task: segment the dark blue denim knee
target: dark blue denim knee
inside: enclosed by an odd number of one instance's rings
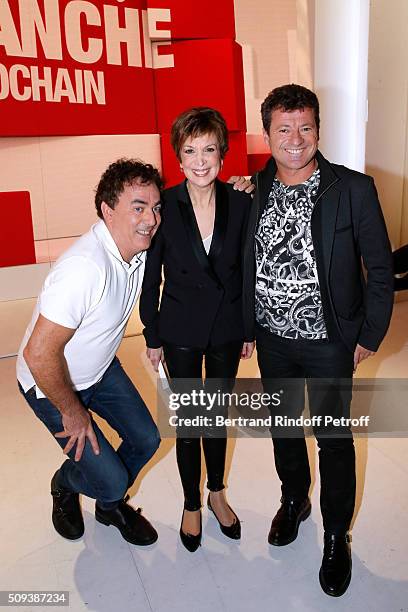
[[[75,446],[68,454],[69,458],[61,467],[59,484],[63,487],[96,499],[106,506],[122,499],[128,488],[134,481],[141,469],[154,454],[160,443],[158,430],[145,404],[116,357],[99,382],[85,390],[76,393],[86,409],[92,410],[106,420],[111,427],[117,431],[122,440],[117,450],[112,447],[94,420],[93,425],[100,449],[100,455],[95,455],[87,439],[82,456],[78,462],[74,462]],[[24,393],[20,385],[20,390],[36,415],[45,425],[53,435],[63,429],[61,414],[47,398],[36,399],[35,387]],[[63,449],[67,442],[67,438],[54,438]]]

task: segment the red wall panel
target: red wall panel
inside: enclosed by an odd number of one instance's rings
[[[147,0],[147,8],[153,8],[170,9],[171,19],[171,27],[167,21],[157,25],[165,30],[171,28],[171,40],[189,39],[235,38],[234,0],[221,0],[216,6],[210,8],[208,2],[197,2],[194,0]]]
[[[36,263],[32,222],[30,198],[29,192],[23,191],[17,192],[0,192],[0,199],[1,220],[0,229],[0,267],[12,266]]]
[[[248,174],[252,175],[256,172],[264,168],[264,167],[271,156],[270,153],[252,153],[248,155]]]
[[[168,133],[175,117],[186,108],[193,106],[213,106],[223,114],[230,130],[230,150],[226,158],[221,176],[226,179],[232,174],[247,174],[245,106],[241,47],[235,42],[234,0],[222,0],[214,6],[187,0],[91,0],[84,2],[31,0],[0,0],[2,7],[0,18],[0,136],[44,136],[110,134],[139,134],[162,133],[163,172],[170,186],[182,179],[177,161],[170,147]],[[1,193],[0,204],[3,208],[3,222],[0,234],[0,266],[35,263],[35,257],[29,193],[21,191]],[[119,41],[123,27],[129,35],[126,41]],[[155,54],[168,56],[165,62],[155,61]],[[23,183],[11,188],[19,189],[26,187]],[[24,6],[24,13],[19,14],[19,6]],[[88,88],[83,84],[88,78]]]
[[[166,133],[170,131],[173,120],[179,113],[192,106],[210,106],[215,108],[223,114],[231,131],[246,131],[245,105],[241,48],[234,40],[220,39],[214,40],[190,40],[171,43],[171,50],[175,58],[175,67],[156,70],[154,74],[158,127],[160,133]]]
[[[245,111],[241,49],[235,40],[233,0],[222,0],[213,11],[205,4],[182,0],[107,0],[101,2],[76,2],[61,0],[57,3],[34,0],[20,16],[19,9],[24,3],[11,0],[2,0],[0,31],[0,136],[29,136],[152,133],[169,130],[171,122],[180,111],[191,105],[209,105],[221,109],[232,130],[245,130]],[[153,68],[150,47],[150,29],[168,30],[166,45],[157,48],[153,42]],[[174,54],[174,67],[162,68],[154,61],[155,53],[162,55]],[[160,16],[153,9],[166,9],[171,22],[159,22],[149,29],[146,11],[150,11],[153,25]],[[127,41],[119,40],[125,30]],[[168,65],[172,66],[173,58],[168,58]],[[20,19],[27,25],[20,28]]]
[[[1,125],[0,136],[54,136],[108,134],[142,134],[157,133],[152,70],[123,68],[119,71],[113,70],[105,74],[106,105],[87,105],[71,104],[66,98],[57,103],[40,104],[39,102],[29,102],[23,104],[10,99],[0,102]]]
[[[145,62],[142,10],[146,8],[146,0],[128,0],[119,3],[115,0],[106,0],[102,3],[83,2],[88,13],[69,13],[70,6],[79,5],[68,0],[59,0],[59,13],[44,13],[44,0],[38,0],[47,33],[45,51],[38,35],[34,37],[21,33],[18,2],[3,0],[5,12],[13,17],[5,23],[0,23],[0,30],[4,30],[0,44],[0,111],[1,115],[0,134],[6,136],[156,133],[157,129],[154,107],[153,71]],[[125,28],[130,38],[127,42],[118,42],[116,33]],[[31,26],[26,31],[32,34],[36,30]],[[34,23],[33,19],[26,18],[30,24]],[[149,45],[148,32],[144,32]]]

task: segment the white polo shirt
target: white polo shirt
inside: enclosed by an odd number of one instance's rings
[[[134,257],[130,263],[124,261],[105,223],[101,220],[91,227],[90,231],[77,240],[57,261],[48,275],[38,299],[33,315],[20,347],[17,362],[17,377],[25,392],[36,384],[22,354],[40,313],[49,320],[62,326],[76,330],[72,338],[65,346],[64,353],[74,390],[84,390],[100,380],[114,357],[124,334],[126,324],[134,307],[141,289],[145,262],[145,252],[140,253]],[[37,386],[36,394],[39,399],[45,396]]]

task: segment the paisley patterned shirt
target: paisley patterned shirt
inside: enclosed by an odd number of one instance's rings
[[[257,276],[256,281],[256,317],[257,323],[271,332],[285,338],[296,339],[321,340],[327,338],[327,333],[323,315],[322,303],[311,231],[311,217],[320,180],[320,172],[318,168],[306,182],[296,185],[285,185],[277,179],[274,180],[267,204],[260,220],[255,240]]]

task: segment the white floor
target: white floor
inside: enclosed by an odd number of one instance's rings
[[[312,494],[313,514],[301,527],[297,540],[286,548],[268,546],[267,537],[271,519],[279,504],[279,485],[273,466],[271,442],[267,439],[240,439],[230,441],[228,460],[228,499],[242,521],[242,540],[238,543],[225,539],[214,520],[203,508],[203,546],[192,555],[181,546],[178,536],[182,499],[174,455],[174,440],[164,440],[156,456],[145,469],[130,493],[134,504],[142,507],[159,532],[159,542],[145,549],[127,544],[115,529],[102,526],[94,521],[92,500],[82,499],[86,530],[82,540],[70,542],[59,537],[53,529],[50,518],[51,504],[48,481],[62,460],[61,451],[40,422],[35,419],[16,389],[14,378],[15,358],[0,359],[0,382],[1,386],[0,423],[2,458],[0,466],[1,557],[0,590],[69,590],[71,611],[89,610],[103,612],[237,611],[322,611],[334,610],[390,612],[408,612],[408,443],[406,438],[356,439],[358,463],[358,499],[353,535],[353,578],[350,588],[341,599],[328,598],[321,590],[318,581],[322,544],[322,530],[318,499],[319,484],[314,442],[309,444],[312,466],[316,473]],[[379,354],[360,367],[359,376],[395,377],[408,378],[408,302],[396,304],[391,330]],[[153,412],[155,407],[155,384],[150,372],[145,369],[142,338],[125,338],[120,349],[121,360]],[[257,369],[255,361],[241,367],[241,376],[255,374]],[[16,610],[61,609],[17,607]]]

